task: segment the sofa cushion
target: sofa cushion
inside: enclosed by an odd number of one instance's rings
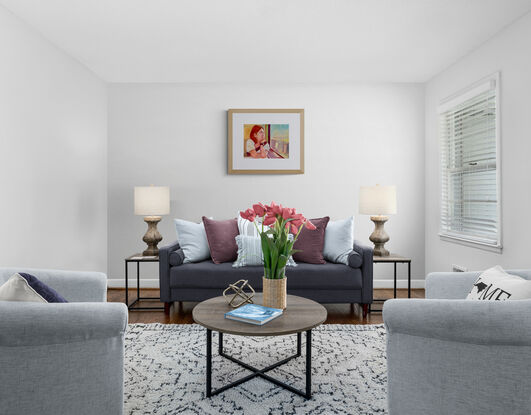
[[[294,250],[299,250],[302,252],[297,252],[292,256],[297,263],[302,262],[314,264],[324,264],[325,260],[323,256],[323,252],[326,227],[330,218],[328,216],[323,218],[311,219],[309,220],[315,225],[316,229],[314,230],[310,230],[305,227],[301,230],[297,240],[294,245]]]
[[[204,225],[203,222],[199,223],[196,223],[180,219],[174,219],[179,244],[184,254],[184,263],[195,262],[199,262],[210,258],[210,252]]]
[[[238,235],[235,239],[238,247],[237,258],[233,265],[234,268],[248,266],[263,265],[263,259],[262,242],[260,236],[254,236]],[[287,266],[292,267],[298,266],[290,255],[287,262]],[[293,238],[293,235],[290,234],[287,236]]]
[[[215,288],[220,290],[218,295],[222,295],[222,290],[239,279],[246,279],[255,290],[260,291],[262,287],[263,266],[248,266],[234,269],[230,263],[215,264],[210,260],[201,262],[192,264],[184,264],[170,269],[170,288]],[[301,263],[295,268],[290,268],[286,272],[288,289],[362,289],[362,279],[361,270],[341,264],[326,263],[321,265],[316,265]]]
[[[329,221],[326,227],[324,241],[323,256],[326,261],[331,262],[349,265],[349,255],[353,248],[354,242],[354,217],[352,216],[346,219],[334,221]]]
[[[182,250],[183,249],[178,249],[178,250],[170,252],[169,257],[169,262],[171,266],[177,266],[183,264],[184,260],[184,254]]]
[[[236,218],[228,220],[213,220],[203,216],[203,221],[206,233],[212,261],[217,264],[235,261],[237,257],[237,252],[238,248],[235,239],[238,234],[238,227]]]
[[[348,256],[348,265],[353,268],[359,268],[361,267],[363,263],[363,259],[361,255],[357,252],[355,251],[351,251]]]

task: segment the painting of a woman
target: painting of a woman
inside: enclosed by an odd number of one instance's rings
[[[245,152],[246,157],[257,158],[268,158],[269,146],[266,139],[264,127],[260,125],[254,125],[251,129],[249,134],[249,138],[245,140]]]

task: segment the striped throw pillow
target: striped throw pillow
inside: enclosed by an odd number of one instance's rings
[[[259,236],[249,236],[241,234],[235,237],[236,243],[238,247],[237,258],[232,267],[256,266],[263,265],[263,256],[261,246],[261,241]],[[291,255],[286,266],[297,266]],[[253,225],[251,222],[247,221]]]

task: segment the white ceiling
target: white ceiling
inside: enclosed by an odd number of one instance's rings
[[[106,81],[115,82],[337,82],[362,81],[425,82],[531,9],[531,0],[0,0],[2,4],[58,46],[80,61]]]

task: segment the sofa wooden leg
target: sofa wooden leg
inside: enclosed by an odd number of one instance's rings
[[[369,306],[368,304],[362,304],[363,314],[363,318],[366,318],[368,314]]]
[[[166,315],[169,315],[170,313],[170,309],[171,303],[169,302],[165,302],[164,305],[164,311]]]

